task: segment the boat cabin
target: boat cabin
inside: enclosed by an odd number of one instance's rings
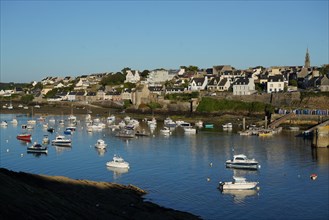
[[[248,160],[246,156],[242,154],[238,155],[234,155],[233,157],[233,161],[247,161]]]

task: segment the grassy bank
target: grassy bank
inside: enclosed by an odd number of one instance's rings
[[[265,113],[266,111],[271,112],[275,111],[274,110],[274,106],[273,108],[271,105],[260,102],[247,102],[232,100],[220,99],[220,100],[209,97],[203,97],[197,108],[197,112],[211,113],[216,112],[230,112],[234,114],[238,113],[249,114],[256,114]]]

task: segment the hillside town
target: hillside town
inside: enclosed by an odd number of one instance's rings
[[[203,96],[215,96],[221,93],[226,92],[236,96],[245,96],[255,94],[265,94],[302,91],[329,92],[329,79],[328,64],[321,67],[315,66],[311,66],[309,53],[307,49],[303,66],[275,66],[266,68],[261,66],[253,67],[245,70],[237,69],[230,65],[216,65],[210,68],[200,69],[195,66],[183,66],[175,70],[157,69],[149,71],[147,70],[142,71],[125,68],[120,72],[114,73],[109,72],[103,73],[96,73],[88,75],[83,75],[75,77],[71,76],[64,77],[49,76],[39,81],[34,81],[24,87],[4,88],[0,89],[0,96],[4,97],[23,96],[30,95],[32,101],[37,103],[62,101],[91,103],[97,101],[110,101],[119,105],[123,105],[126,101],[137,108],[142,104],[147,104],[153,102],[158,102],[171,94],[190,94],[194,92]]]

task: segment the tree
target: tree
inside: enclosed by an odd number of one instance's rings
[[[149,70],[145,70],[141,72],[140,75],[142,78],[147,78],[148,74],[149,76],[150,71]]]
[[[128,83],[124,83],[124,88],[133,89],[131,88],[136,88],[136,84],[134,83],[126,82]]]
[[[119,85],[123,84],[125,80],[125,76],[120,72],[116,72],[118,73],[108,75],[108,76],[102,78],[101,82],[99,83],[104,86],[109,85]]]
[[[199,68],[196,66],[189,65],[191,66],[188,67],[188,71],[193,72],[197,72]]]
[[[152,116],[154,113],[154,109],[158,108],[162,108],[162,107],[159,103],[155,102],[150,102],[150,104],[149,102],[147,106],[152,110]]]
[[[292,79],[293,80],[289,80],[289,85],[292,86],[297,86],[298,84],[296,80]]]
[[[196,66],[190,65],[191,66],[186,67],[188,66],[180,66],[181,69],[185,69],[186,72],[196,72],[200,69]]]
[[[33,102],[34,96],[32,95],[25,95],[21,97],[21,102],[24,102],[22,103],[27,104],[31,102],[32,100]]]
[[[42,90],[43,88],[43,86],[41,82],[38,82],[34,87],[35,89],[39,89]]]
[[[128,70],[131,70],[131,68],[127,67],[124,68],[120,71],[125,75],[126,75]]]
[[[322,65],[322,67],[320,69],[320,74],[323,75],[327,74],[328,76],[329,72],[329,64],[324,64],[326,65]]]

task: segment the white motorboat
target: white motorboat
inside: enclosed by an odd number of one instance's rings
[[[196,128],[195,128],[191,126],[187,127],[183,127],[185,133],[192,134],[196,134],[197,132]]]
[[[258,182],[250,182],[246,181],[246,178],[241,177],[237,177],[233,176],[233,181],[229,182],[219,182],[219,187],[217,187],[221,190],[246,190],[253,189],[257,186]]]
[[[77,117],[71,114],[70,116],[69,114],[68,121],[72,122],[76,122],[77,118]]]
[[[16,125],[18,124],[18,121],[15,117],[11,122],[11,124]]]
[[[246,155],[243,154],[233,155],[233,159],[229,160],[226,161],[226,167],[231,168],[251,169],[257,169],[259,168],[258,161],[257,161],[254,159],[248,159]]]
[[[168,117],[168,119],[167,117],[164,121],[164,125],[167,127],[176,127],[177,126],[176,122],[172,120],[172,119]]]
[[[36,124],[36,120],[29,120],[28,119],[27,124]]]
[[[9,126],[8,125],[7,121],[2,121],[0,124],[0,126],[5,127]]]
[[[96,144],[95,145],[96,148],[101,149],[105,149],[107,145],[104,140],[100,139],[98,139]]]
[[[196,122],[195,125],[196,127],[201,128],[203,127],[203,121],[200,120]]]
[[[178,120],[175,122],[177,126],[184,127],[189,127],[192,125],[188,122],[187,122],[180,120]]]
[[[232,123],[227,123],[222,125],[223,129],[229,129],[233,127]]]
[[[49,118],[49,123],[55,123],[57,121],[53,118],[51,118],[50,120]]]
[[[164,128],[160,130],[160,134],[161,133],[165,135],[170,135],[171,133],[170,129],[168,127],[164,127]]]
[[[52,145],[63,146],[71,146],[71,141],[72,143],[71,139],[67,139],[65,136],[59,135],[53,140],[52,141]]]
[[[114,155],[113,160],[106,163],[106,164],[108,167],[123,168],[129,169],[130,167],[129,168],[129,163],[125,161],[124,160],[122,157]]]
[[[146,120],[148,125],[150,126],[151,125],[156,125],[157,124],[157,120],[153,117],[152,119],[148,121],[149,120]]]
[[[114,115],[110,115],[112,116],[107,117],[107,123],[110,124],[114,123],[116,119]]]

